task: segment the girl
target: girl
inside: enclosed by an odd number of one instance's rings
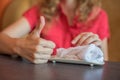
[[[39,5],[33,7],[24,14],[23,17],[16,22],[12,25],[4,30],[3,33],[14,38],[19,38],[32,31],[39,23],[39,18],[40,16],[44,16],[46,20],[46,24],[41,33],[40,34],[40,39],[48,40],[52,41],[56,44],[56,48],[62,48],[60,47],[66,48],[74,46],[78,46],[85,45],[94,44],[97,46],[101,47],[104,53],[105,60],[108,60],[107,49],[107,40],[109,36],[108,23],[107,16],[104,10],[101,9],[101,0],[40,0],[39,3]],[[38,51],[41,51],[48,43],[44,43],[44,47],[42,44],[42,48],[40,47],[33,53],[37,53],[41,54],[45,52],[45,49],[42,53]],[[27,59],[32,61],[36,59],[36,58],[33,54],[34,58],[34,59],[26,57]],[[21,52],[22,47],[20,47],[21,49],[17,49],[19,55],[21,55]],[[38,40],[40,41],[39,44],[42,43],[42,40]],[[26,51],[26,55],[28,52],[29,54],[31,53]],[[54,56],[55,54],[55,50],[53,54]],[[26,46],[25,43],[22,45]]]

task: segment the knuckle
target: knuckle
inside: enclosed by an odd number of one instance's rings
[[[99,37],[96,33],[95,36],[96,38],[100,38]]]
[[[84,44],[88,44],[90,40],[88,38],[84,43]]]
[[[87,33],[83,35],[86,37],[88,37],[94,34],[90,32]]]
[[[79,42],[84,41],[87,37],[88,36],[83,36],[81,40],[79,40]]]
[[[36,54],[32,54],[33,59],[36,59]]]
[[[36,45],[35,47],[34,45],[34,53],[39,52],[40,46]]]
[[[102,44],[102,42],[99,38],[98,42],[101,44]]]
[[[90,35],[87,34],[85,35],[80,39],[84,40],[87,39]]]
[[[40,58],[40,55],[36,53],[34,55],[35,59]]]
[[[94,34],[89,37],[93,39],[98,39],[98,36],[95,34]]]
[[[35,52],[39,51],[38,50],[38,46],[35,46],[34,51]]]
[[[94,35],[93,35],[89,38],[93,39],[97,39],[98,38]]]

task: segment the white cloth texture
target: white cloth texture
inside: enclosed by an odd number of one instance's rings
[[[57,55],[56,56],[60,58],[70,59],[77,60],[83,60],[87,62],[91,62],[101,64],[105,63],[104,62],[103,53],[100,48],[94,45],[95,44],[89,44],[91,45],[79,46],[75,47],[71,47],[67,49],[63,48],[58,48],[57,51]]]

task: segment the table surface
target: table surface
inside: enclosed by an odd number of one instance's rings
[[[11,57],[5,56],[1,56],[0,54],[0,80],[120,80],[120,63],[118,62],[106,62],[104,66],[97,66],[91,67],[87,65],[70,64],[60,63],[54,63],[54,64],[50,62],[46,64],[40,64],[38,65],[27,63],[19,59],[12,59]]]

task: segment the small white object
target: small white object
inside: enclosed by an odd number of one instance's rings
[[[95,66],[93,65],[95,64],[90,64],[91,67]]]
[[[52,61],[55,65],[56,61],[55,60]]]

